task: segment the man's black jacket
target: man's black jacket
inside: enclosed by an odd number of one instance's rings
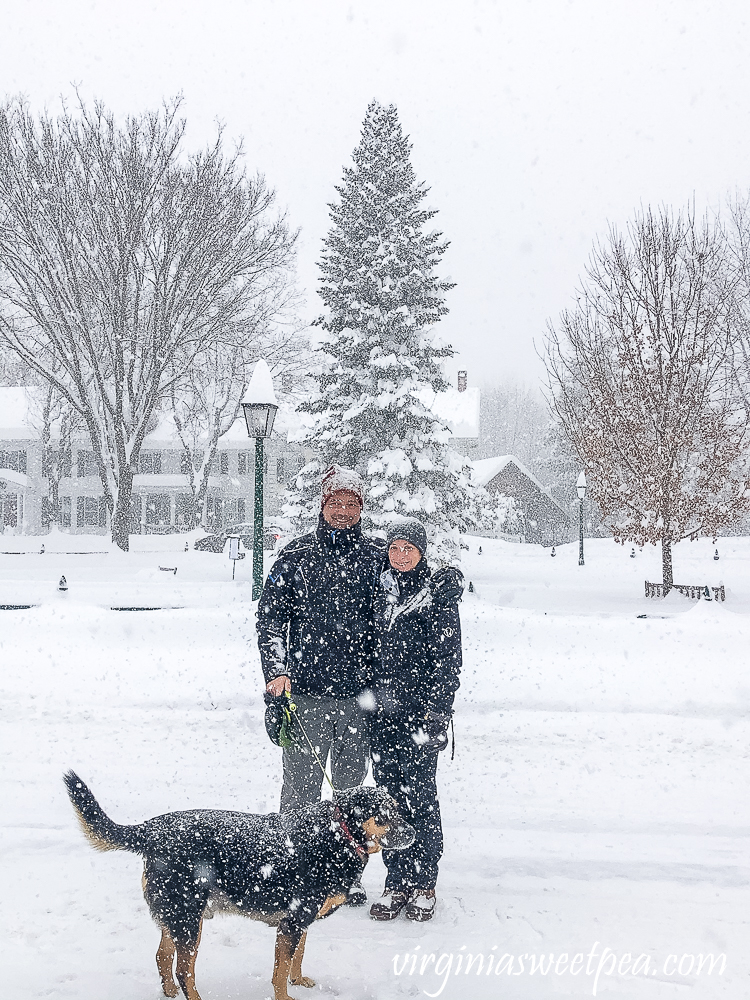
[[[378,644],[373,683],[378,709],[378,725],[412,731],[423,721],[427,712],[450,715],[462,665],[461,627],[458,606],[459,593],[437,590],[426,562],[423,558],[415,569],[405,573],[390,569],[381,574],[375,602],[375,621]],[[457,575],[455,570],[441,572],[451,574],[451,581]]]
[[[347,697],[358,694],[366,685],[370,677],[374,643],[373,624],[373,601],[386,554],[383,540],[363,536],[360,523],[349,529],[333,529],[321,516],[317,530],[288,543],[272,566],[259,603],[257,628],[262,665],[266,682],[282,675],[290,676],[293,692],[315,696]]]

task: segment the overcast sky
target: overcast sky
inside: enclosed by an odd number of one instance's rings
[[[569,303],[593,241],[612,222],[622,225],[640,204],[720,205],[729,190],[750,188],[749,25],[744,0],[626,0],[505,0],[379,0],[375,3],[324,0],[215,0],[211,3],[72,0],[15,0],[4,5],[0,42],[1,93],[26,95],[34,107],[56,110],[77,84],[85,98],[100,98],[117,113],[140,112],[182,92],[190,146],[206,143],[220,118],[230,139],[244,137],[248,167],[262,171],[301,234],[298,269],[310,319],[317,313],[316,262],[328,224],[327,205],[355,146],[369,100],[395,104],[411,142],[416,175],[430,185],[429,204],[440,210],[436,221],[451,244],[441,274],[456,281],[441,332],[459,352],[450,369],[467,368],[471,385],[511,376],[535,384],[543,371],[533,344],[541,345],[546,322]]]

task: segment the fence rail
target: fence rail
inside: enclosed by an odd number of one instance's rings
[[[699,585],[687,585],[673,584],[672,587],[686,597],[696,600],[702,599],[707,600],[725,601],[725,588],[722,583],[717,586]],[[665,597],[665,585],[661,583],[652,583],[645,580],[645,596],[648,598]],[[713,599],[710,595],[713,590]]]

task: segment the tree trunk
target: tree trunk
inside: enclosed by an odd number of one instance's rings
[[[49,525],[54,522],[59,524],[58,499],[54,494],[54,464],[52,451],[51,428],[52,387],[48,387],[46,392],[42,415],[42,434],[41,441],[42,477],[46,482],[47,496],[42,499],[43,511],[43,524]]]
[[[672,562],[671,537],[664,535],[661,540],[662,554],[662,569],[664,589],[664,594],[666,597],[673,585],[673,573]]]
[[[111,533],[113,542],[123,551],[129,551],[129,538],[130,530],[132,490],[134,474],[129,468],[121,471],[116,504],[111,519]]]

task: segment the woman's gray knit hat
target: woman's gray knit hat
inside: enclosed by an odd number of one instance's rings
[[[427,547],[427,537],[424,525],[419,521],[413,518],[404,518],[404,519],[394,522],[389,526],[387,534],[387,545],[390,546],[396,540],[401,539],[406,541],[418,548],[421,554],[424,555]]]

